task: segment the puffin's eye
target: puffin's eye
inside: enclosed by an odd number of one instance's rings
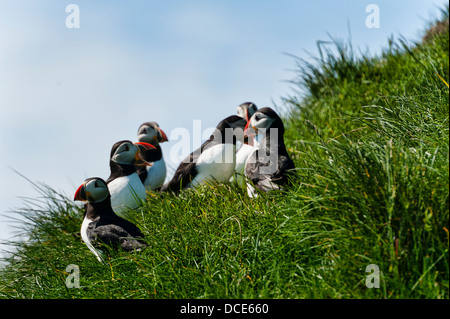
[[[130,148],[128,143],[124,144],[122,144],[117,150],[116,152],[117,154],[125,152],[127,152],[131,149]]]
[[[261,117],[260,114],[255,114],[255,120],[258,121],[262,118]]]
[[[96,180],[94,184],[95,188],[101,187],[99,186],[97,181]]]

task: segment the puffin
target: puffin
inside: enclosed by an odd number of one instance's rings
[[[245,185],[244,170],[245,164],[249,156],[254,150],[253,139],[250,137],[246,137],[243,144],[238,146],[236,156],[236,162],[235,171],[231,178],[230,177],[230,182],[234,182],[241,187]],[[258,109],[258,108],[254,103],[250,102],[245,102],[237,107],[237,114],[243,118],[248,122],[252,116]]]
[[[103,252],[100,248],[101,244],[106,245],[114,249],[121,249],[125,251],[130,251],[139,250],[147,246],[142,233],[136,225],[116,215],[113,210],[111,204],[111,197],[106,183],[103,179],[96,177],[86,179],[80,187],[78,187],[74,196],[74,201],[87,201],[84,218],[81,227],[81,235],[82,239],[91,252],[95,255],[100,262],[103,262]]]
[[[127,213],[129,210],[137,208],[146,197],[146,191],[144,186],[136,171],[136,165],[150,165],[142,157],[142,152],[156,151],[156,147],[148,143],[142,142],[138,142],[134,143],[128,140],[122,140],[114,144],[111,150],[110,157],[110,176],[106,181],[111,197],[111,203],[113,211],[119,216],[127,220],[131,219]]]
[[[258,109],[247,123],[244,134],[254,136],[255,144],[255,148],[246,161],[244,171],[244,175],[247,179],[247,192],[250,198],[258,197],[256,189],[265,192],[278,189],[289,182],[289,176],[295,168],[295,165],[287,152],[284,141],[284,126],[282,120],[274,110],[268,107]]]
[[[242,143],[244,137],[243,133],[247,121],[241,117],[236,115],[232,115],[219,122],[209,139],[203,143],[200,147],[184,159],[177,169],[172,179],[162,187],[161,191],[171,191],[177,194],[181,189],[194,187],[207,181],[228,182],[233,174],[235,168],[236,154],[236,144],[238,140]]]
[[[156,150],[152,150],[148,152],[142,152],[143,159],[151,165],[144,166],[140,165],[136,165],[136,169],[139,176],[147,191],[152,191],[157,190],[162,187],[165,181],[167,172],[166,166],[160,145],[158,144],[169,141],[166,135],[156,122],[145,122],[138,128],[138,142],[145,142],[155,146]]]
[[[243,118],[248,122],[252,116],[258,109],[258,107],[252,102],[247,102],[240,104],[237,108],[237,115]]]

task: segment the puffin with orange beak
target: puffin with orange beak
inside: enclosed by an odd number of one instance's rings
[[[111,197],[106,182],[100,178],[88,178],[83,183],[76,191],[74,198],[75,201],[87,201],[85,208],[85,215],[81,227],[81,235],[82,239],[91,252],[95,255],[101,263],[103,260],[103,253],[100,246],[103,244],[109,246],[114,249],[120,248],[125,251],[140,250],[148,245],[143,241],[144,236],[137,226],[130,222],[116,215],[111,206]]]
[[[289,182],[288,176],[294,172],[295,166],[287,151],[284,141],[284,134],[285,130],[282,120],[274,110],[268,107],[257,110],[248,122],[243,135],[254,137],[255,145],[253,152],[250,154],[245,164],[244,174],[247,179],[247,192],[250,197],[257,197],[256,189],[265,192],[278,189]]]
[[[138,130],[138,141],[152,144],[157,149],[146,152],[142,152],[142,156],[146,162],[151,164],[147,166],[136,166],[136,169],[139,176],[146,189],[150,191],[159,189],[165,182],[167,171],[160,144],[169,140],[166,135],[156,122],[146,122],[141,125]]]
[[[236,154],[236,163],[235,170],[233,175],[230,179],[230,182],[236,182],[238,186],[245,187],[244,170],[245,164],[248,158],[254,149],[252,136],[244,137],[244,144],[238,146]],[[248,122],[255,112],[257,112],[258,108],[254,103],[250,102],[245,102],[237,107],[237,115],[243,118]]]
[[[237,115],[243,118],[248,122],[253,115],[258,109],[256,105],[254,103],[250,102],[246,102],[244,103],[243,103],[237,107]]]
[[[141,166],[151,165],[143,157],[142,153],[147,152],[156,151],[156,147],[148,143],[142,142],[133,143],[127,140],[117,142],[113,145],[110,156],[110,175],[106,182],[111,196],[111,203],[113,211],[119,216],[125,219],[129,219],[127,211],[137,208],[146,198],[146,190],[136,171],[136,165]]]

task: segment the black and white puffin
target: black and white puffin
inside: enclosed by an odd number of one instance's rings
[[[81,227],[81,235],[82,239],[89,249],[97,258],[101,263],[103,260],[103,253],[100,247],[102,244],[107,245],[114,249],[120,248],[126,251],[140,250],[148,245],[143,241],[144,236],[138,227],[132,223],[116,215],[111,206],[111,199],[107,184],[102,178],[88,178],[83,183],[76,191],[74,198],[75,201],[88,201],[85,207],[85,215]]]
[[[250,155],[254,149],[253,140],[251,136],[245,138],[243,144],[237,146],[236,160],[235,171],[231,178],[230,177],[230,182],[236,182],[238,185],[243,186],[245,185],[244,172],[245,163]],[[254,103],[250,102],[245,102],[237,107],[237,114],[243,118],[248,122],[253,115],[258,109]]]
[[[110,156],[110,175],[106,182],[111,196],[111,204],[114,212],[122,218],[129,219],[127,212],[131,209],[137,208],[146,197],[146,190],[136,171],[135,165],[149,165],[142,157],[141,150],[149,153],[149,150],[157,150],[154,146],[148,143],[142,142],[134,143],[128,140],[122,140],[113,145]]]
[[[237,115],[243,118],[248,122],[253,115],[258,109],[256,105],[254,103],[250,102],[246,102],[244,103],[243,103],[237,107]]]
[[[167,184],[163,186],[162,191],[172,191],[177,193],[183,188],[194,187],[207,181],[228,182],[233,173],[235,168],[236,152],[236,141],[243,141],[243,131],[246,124],[246,120],[237,115],[233,115],[226,118],[219,123],[208,140],[203,143],[200,148],[191,153],[186,159],[184,159],[175,172],[174,177]]]
[[[160,144],[169,140],[166,135],[156,122],[146,122],[141,125],[138,130],[138,141],[148,143],[156,147],[156,149],[148,152],[142,152],[143,159],[151,165],[143,166],[136,166],[137,172],[142,182],[147,190],[156,190],[163,186],[166,176],[167,170]]]
[[[245,166],[244,172],[245,176],[251,183],[247,183],[247,192],[250,197],[257,197],[254,186],[261,191],[265,192],[274,189],[278,189],[289,181],[288,176],[295,167],[294,163],[287,153],[284,141],[284,126],[282,120],[275,111],[268,107],[256,111],[247,124],[245,131],[245,135],[253,135],[255,142],[255,148],[247,160]]]

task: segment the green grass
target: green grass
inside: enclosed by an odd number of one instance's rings
[[[28,240],[15,242],[16,252],[5,258],[0,274],[0,297],[5,298],[449,298],[449,130],[449,90],[444,81],[449,82],[449,30],[427,37],[426,43],[408,44],[405,40],[389,41],[388,47],[380,57],[356,57],[349,44],[334,41],[338,53],[324,52],[312,65],[297,59],[298,77],[293,82],[306,95],[286,97],[284,105],[290,111],[285,116],[286,131],[285,140],[298,169],[294,186],[250,200],[244,190],[232,185],[214,185],[182,192],[179,197],[167,194],[149,196],[148,202],[134,215],[150,247],[135,253],[118,252],[111,255],[106,264],[100,264],[80,239],[79,232],[83,213],[70,199],[45,185],[33,184],[42,194],[41,198],[27,200],[25,208],[16,213],[28,221],[23,231]],[[380,289],[366,287],[366,266],[375,263],[381,271]],[[67,288],[65,269],[70,263],[80,267],[80,288]],[[447,7],[441,20],[449,19]]]

